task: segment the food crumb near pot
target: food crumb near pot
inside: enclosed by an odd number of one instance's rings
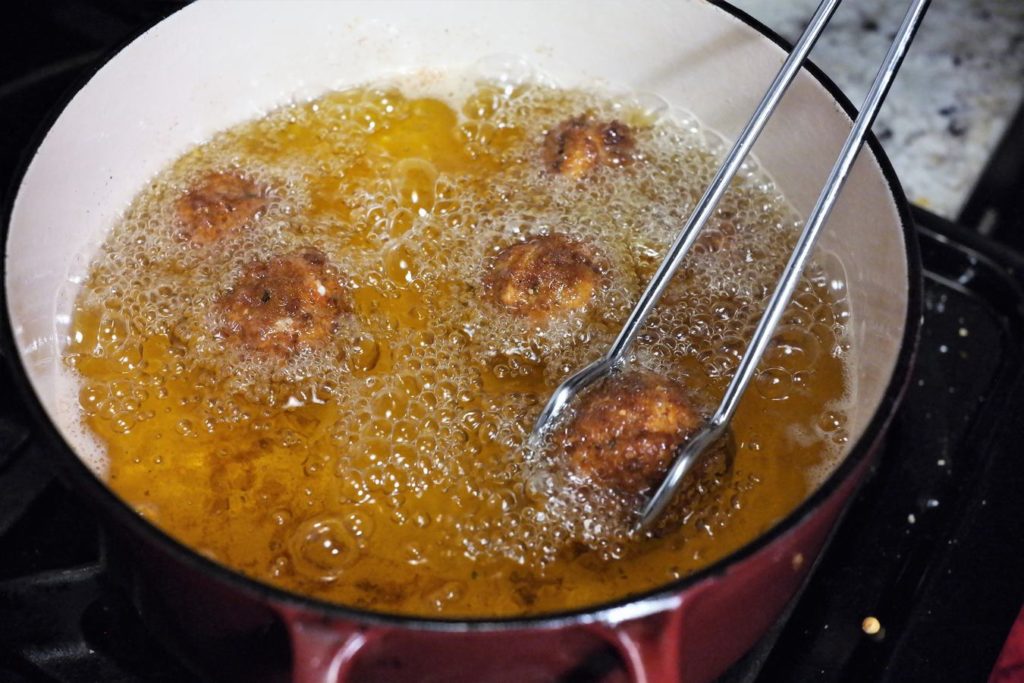
[[[861,629],[863,633],[875,640],[883,640],[886,632],[879,619],[873,616],[869,616],[864,618],[861,624]]]

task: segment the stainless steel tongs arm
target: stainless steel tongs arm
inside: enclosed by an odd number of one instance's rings
[[[708,445],[721,436],[737,407],[743,393],[749,384],[780,320],[806,264],[822,227],[828,218],[840,191],[862,146],[864,139],[884,99],[930,0],[913,0],[866,97],[849,135],[819,197],[806,222],[792,255],[745,352],[736,372],[713,416],[681,449],[661,484],[650,499],[642,512],[640,527],[647,528],[662,514],[671,501],[685,476]]]

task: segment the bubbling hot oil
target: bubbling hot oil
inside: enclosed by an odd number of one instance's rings
[[[574,488],[555,459],[525,455],[521,446],[544,398],[561,379],[605,349],[717,165],[713,137],[690,121],[650,115],[639,106],[585,92],[483,83],[447,100],[407,96],[397,87],[353,89],[286,107],[223,133],[182,157],[141,192],[109,237],[77,299],[66,362],[80,375],[83,419],[107,449],[110,486],[153,523],[212,558],[258,579],[324,599],[388,612],[486,617],[547,612],[595,604],[651,588],[705,566],[754,538],[802,500],[845,441],[845,300],[840,281],[816,267],[804,278],[758,376],[733,422],[737,452],[731,470],[716,473],[677,530],[657,539],[630,539],[608,507],[614,495]],[[734,183],[709,230],[723,238],[700,242],[638,342],[634,363],[676,378],[704,396],[720,396],[795,238],[796,218],[771,183],[753,169]],[[322,250],[344,275],[353,308],[326,349],[302,351],[286,362],[244,354],[216,336],[216,301],[246,264],[309,245]],[[571,234],[599,250],[608,275],[591,306],[546,326],[512,318],[483,299],[481,282],[488,257],[527,235],[556,231]],[[210,247],[191,246],[177,235],[174,202],[203,173],[232,169],[269,188],[268,207],[253,224]],[[634,126],[640,159],[626,169],[603,169],[579,182],[545,173],[539,156],[545,129],[584,111]]]

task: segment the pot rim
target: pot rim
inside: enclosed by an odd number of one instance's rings
[[[367,610],[312,598],[264,583],[206,558],[138,515],[86,466],[63,439],[33,391],[13,338],[5,286],[0,293],[0,349],[19,394],[47,445],[57,456],[57,465],[68,485],[83,491],[113,519],[192,570],[199,571],[238,590],[287,609],[331,619],[341,619],[381,627],[448,632],[553,629],[591,623],[613,624],[638,618],[676,606],[681,596],[698,584],[718,578],[796,528],[838,490],[841,485],[870,454],[883,435],[906,388],[918,344],[922,314],[922,268],[917,237],[908,202],[892,166],[876,137],[869,131],[865,143],[879,165],[897,209],[904,238],[908,270],[908,302],[903,337],[894,369],[883,395],[860,439],[815,491],[764,533],[703,569],[652,589],[577,609],[519,617],[420,617]],[[70,100],[119,51],[146,32],[146,28],[111,51],[61,97],[29,141],[15,171],[0,210],[0,237],[6,246],[15,197],[36,150]],[[747,25],[787,52],[793,46],[764,24],[723,0],[707,0],[711,5]],[[808,59],[804,67],[852,120],[857,109],[821,69]]]

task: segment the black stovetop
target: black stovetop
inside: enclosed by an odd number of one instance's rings
[[[772,631],[722,679],[722,683],[778,681],[984,681],[1024,599],[1024,453],[1024,424],[1017,419],[1024,404],[1024,259],[1006,246],[1024,237],[1010,227],[1010,207],[1024,181],[1021,166],[1024,126],[1012,128],[961,218],[1003,214],[987,238],[916,209],[925,271],[925,314],[920,351],[907,396],[887,437],[884,459],[857,498],[802,593]],[[116,681],[122,683],[188,683],[199,680],[165,651],[140,620],[126,594],[107,571],[104,534],[90,510],[54,479],[5,371],[0,373],[0,681],[15,683]],[[18,15],[0,27],[0,131],[0,189],[12,185],[33,148],[33,134],[115,46],[174,10],[180,2],[60,1],[22,5]],[[615,660],[609,658],[577,672],[575,681],[599,680]],[[861,627],[865,618],[876,618],[882,629],[870,636]],[[1016,179],[1007,180],[1006,168],[1019,169]]]

